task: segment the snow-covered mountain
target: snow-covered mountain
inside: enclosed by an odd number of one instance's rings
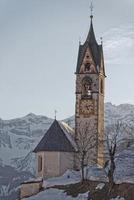
[[[130,124],[134,125],[134,105],[130,104],[121,104],[117,106],[112,104],[113,103],[105,103],[105,124],[108,124],[115,121],[116,120],[120,120],[126,123],[130,123]]]
[[[20,183],[25,180],[34,176],[35,174],[35,156],[32,152],[35,147],[50,126],[54,120],[44,116],[36,115],[31,113],[23,117],[10,120],[4,120],[0,119],[0,199],[4,200],[9,199],[9,195],[11,200],[15,200],[15,193],[16,189]],[[113,105],[110,103],[105,103],[105,124],[107,125],[113,123],[115,119],[120,119],[130,124],[134,127],[134,105],[128,104],[124,104],[117,106]],[[74,116],[64,120],[66,122],[71,126],[74,127]],[[9,174],[8,179],[7,176],[8,172]]]
[[[11,120],[0,120],[0,152],[1,152],[0,156],[1,160],[2,158],[3,164],[10,165],[15,158],[18,158],[26,156],[30,151],[32,151],[43,135],[47,130],[51,124],[53,120],[48,118],[44,116],[38,116],[31,113],[24,117]]]

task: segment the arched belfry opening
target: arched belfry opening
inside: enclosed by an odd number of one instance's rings
[[[85,98],[92,98],[92,81],[90,77],[84,77],[82,81],[82,97]]]

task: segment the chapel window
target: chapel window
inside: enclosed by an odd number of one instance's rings
[[[42,170],[42,156],[40,154],[38,157],[38,172],[41,172]]]

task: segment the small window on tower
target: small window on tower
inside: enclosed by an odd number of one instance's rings
[[[104,90],[103,81],[101,78],[100,90],[103,95]]]
[[[86,63],[88,64],[85,64],[85,72],[89,72],[90,68],[90,63]]]
[[[42,156],[40,154],[38,157],[38,172],[41,172],[42,170]]]

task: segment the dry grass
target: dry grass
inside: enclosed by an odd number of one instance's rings
[[[124,199],[127,200],[134,200],[134,184],[128,183],[124,183],[117,185],[115,185],[113,189],[109,198],[107,196],[108,190],[108,184],[106,183],[102,190],[97,190],[95,189],[96,187],[100,182],[95,181],[91,181],[87,180],[89,181],[80,182],[75,184],[65,185],[53,186],[53,188],[57,188],[63,190],[69,195],[73,197],[77,197],[80,193],[84,193],[88,191],[90,191],[89,196],[89,200],[90,200],[90,197],[93,200],[108,200],[110,198],[113,198],[118,196],[126,198]]]

